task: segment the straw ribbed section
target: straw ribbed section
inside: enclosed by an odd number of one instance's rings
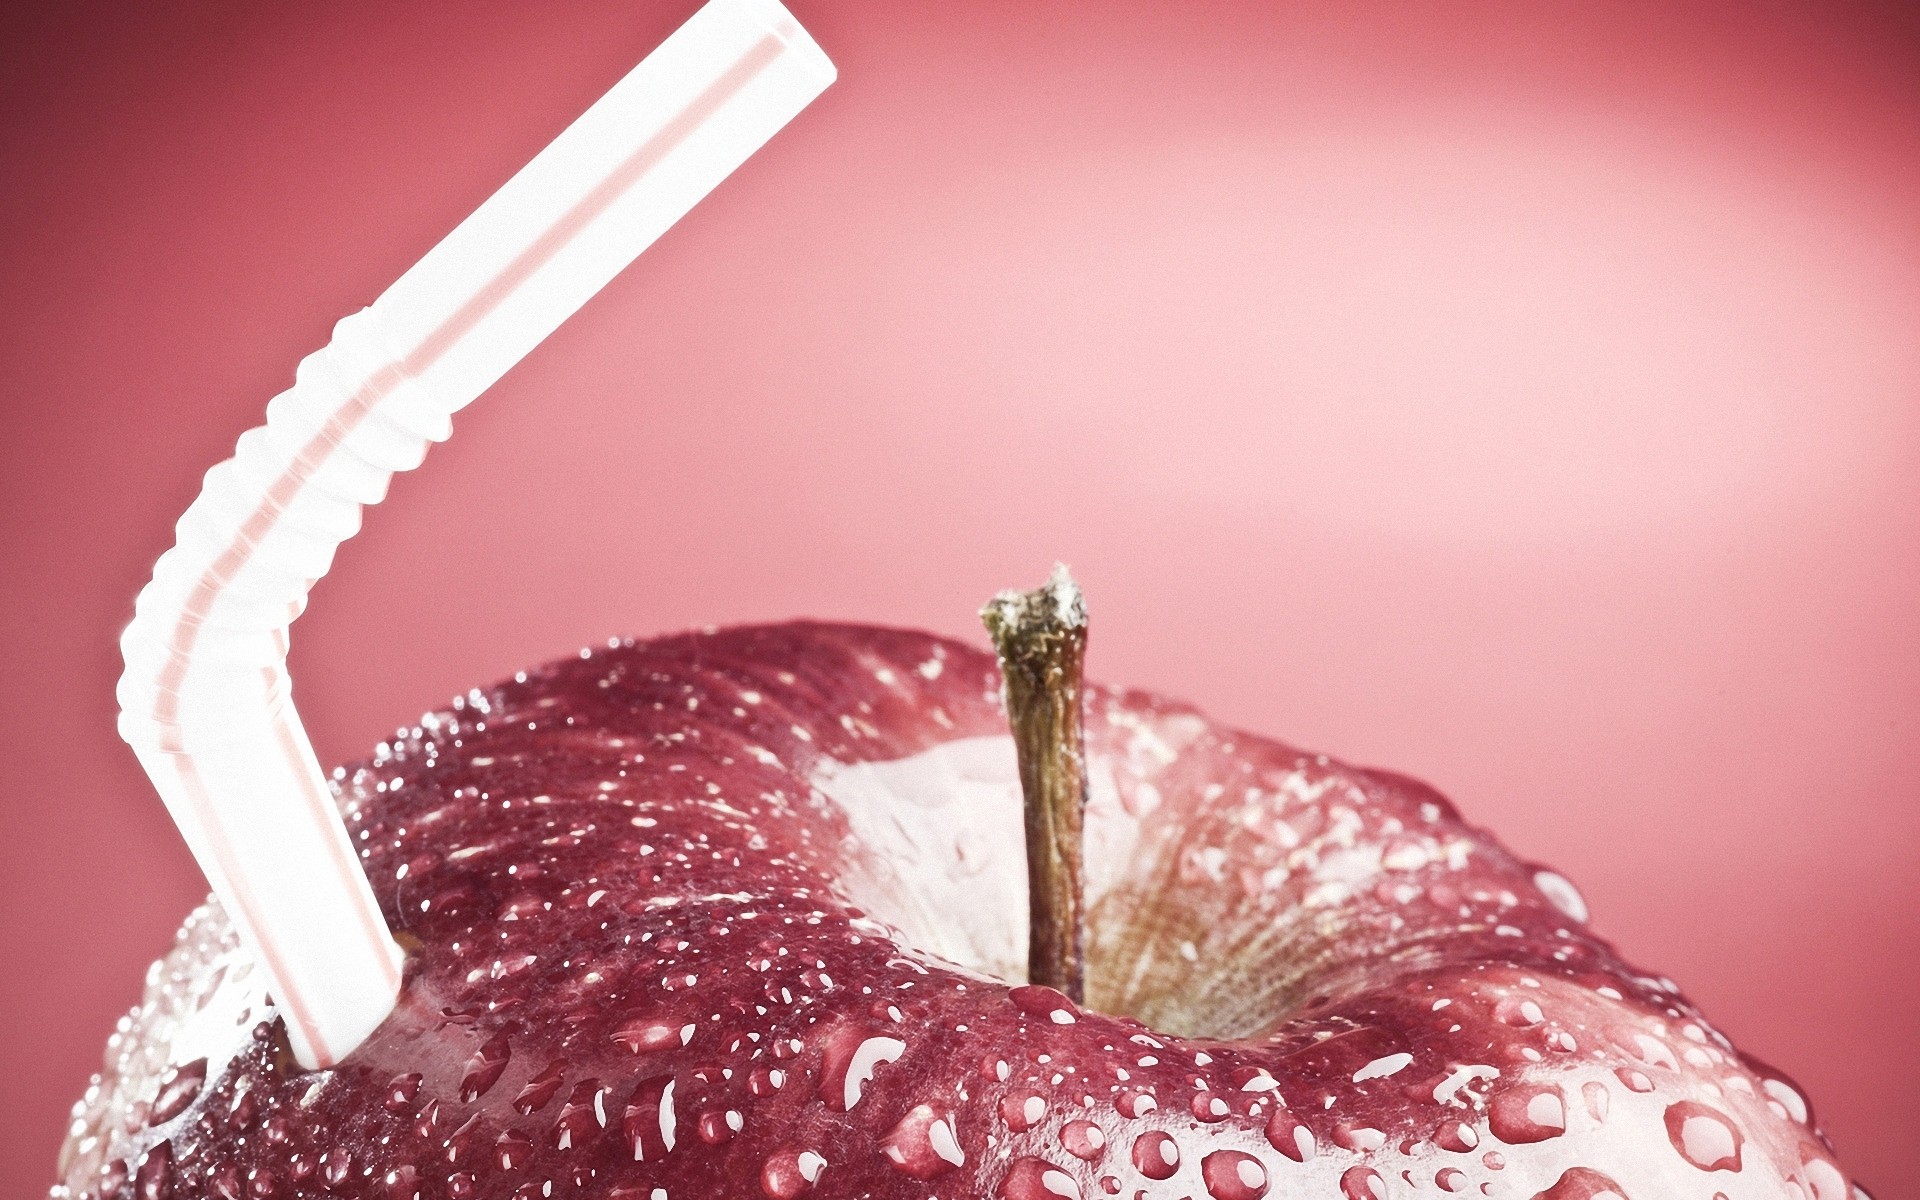
[[[400,959],[291,700],[285,666],[289,628],[339,545],[359,529],[361,507],[383,499],[391,474],[418,466],[429,444],[449,436],[451,415],[481,394],[821,92],[835,75],[830,63],[776,0],[713,0],[367,309],[339,322],[329,345],[301,361],[294,386],[270,403],[267,423],[241,437],[234,456],[208,472],[201,493],[176,525],[177,544],[160,559],[122,639],[119,730],[138,755],[269,982],[297,1056],[308,1066],[328,1065],[349,1051],[389,1013],[401,983]]]

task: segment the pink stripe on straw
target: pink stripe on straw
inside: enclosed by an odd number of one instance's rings
[[[426,371],[652,169],[780,55],[782,42],[768,34],[492,279],[400,361],[380,368],[332,415],[273,482],[227,546],[195,582],[167,641],[168,661],[159,673],[152,719],[169,732],[179,726],[181,688],[201,626],[219,596],[245,566],[313,476],[384,397],[407,378]],[[233,849],[221,833],[215,810],[189,754],[176,755],[192,806],[220,870],[231,885],[244,920],[260,940],[261,951],[276,978],[286,978],[268,924],[260,920],[251,890],[242,884]],[[332,1061],[302,1002],[295,996],[278,997],[322,1061]],[[309,807],[320,820],[337,820],[331,799],[306,788]],[[376,909],[362,912],[366,935],[374,942],[384,941],[388,931]],[[336,841],[336,865],[350,891],[358,865]],[[275,733],[289,759],[301,757],[284,714]]]

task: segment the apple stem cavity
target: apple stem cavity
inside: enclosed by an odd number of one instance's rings
[[[1084,947],[1085,933],[1082,834],[1087,788],[1082,706],[1082,673],[1087,637],[1087,619],[1082,592],[1059,563],[1047,584],[1033,591],[1002,591],[981,610],[981,617],[995,645],[1003,677],[1003,697],[1017,753],[1024,803],[1029,895],[1029,983],[1055,988],[1078,1004],[1084,1000]]]

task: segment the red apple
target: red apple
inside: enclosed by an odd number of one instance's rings
[[[342,804],[390,923],[411,952],[402,1006],[338,1069],[303,1074],[217,908],[196,912],[109,1049],[106,1070],[78,1107],[56,1197],[704,1200],[709,1197],[1348,1198],[1478,1195],[1557,1200],[1849,1199],[1851,1187],[1793,1083],[1737,1051],[1667,980],[1631,968],[1587,928],[1585,905],[1566,879],[1514,857],[1427,786],[1214,725],[1188,707],[1138,692],[1094,688],[1087,695],[1087,1005],[1018,982],[1028,937],[1019,789],[995,660],[973,648],[914,632],[797,623],[620,644],[524,674],[429,717],[340,778]]]

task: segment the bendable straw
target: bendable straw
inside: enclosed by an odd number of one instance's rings
[[[450,416],[482,393],[831,83],[833,64],[777,0],[712,0],[370,306],[338,323],[329,345],[300,362],[294,386],[269,403],[267,423],[241,436],[235,455],[207,473],[202,492],[176,525],[177,545],[160,559],[121,641],[126,666],[118,687],[121,735],[132,745],[271,987],[298,1059],[309,1068],[333,1064],[350,1051],[390,1013],[401,983],[401,960],[288,693],[287,630],[339,544],[357,532],[361,506],[382,500],[391,474],[418,466],[428,445],[450,434]]]

